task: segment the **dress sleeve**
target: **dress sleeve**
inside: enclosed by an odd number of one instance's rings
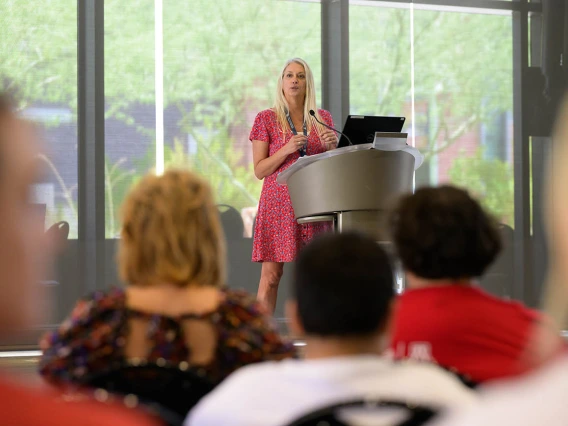
[[[265,112],[261,112],[257,114],[257,115],[250,133],[249,140],[252,141],[257,140],[265,142],[269,142],[270,137],[268,131],[265,119]]]
[[[72,382],[78,380],[89,372],[89,367],[97,356],[100,348],[104,346],[111,336],[119,328],[113,323],[118,319],[118,315],[109,315],[111,310],[114,311],[124,298],[124,294],[119,290],[107,293],[97,292],[90,296],[79,300],[69,316],[60,326],[57,330],[46,334],[40,339],[40,348],[43,353],[39,363],[39,372],[47,380],[51,382]]]
[[[328,125],[335,128],[332,116],[330,112],[326,110],[320,109],[322,110],[319,110],[320,115],[325,123]]]

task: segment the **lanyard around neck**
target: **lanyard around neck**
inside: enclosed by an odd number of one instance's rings
[[[288,111],[287,113],[286,111],[286,117],[291,129],[292,133],[296,136],[298,134],[296,129],[291,118]],[[304,119],[303,124],[303,133],[306,137],[308,135],[306,122]],[[302,157],[306,155],[306,149],[305,147],[301,149],[300,148],[299,153],[300,157]]]
[[[296,135],[298,134],[296,129],[290,116],[288,112],[287,111],[286,116],[287,120],[290,126],[291,130],[294,135]],[[305,120],[304,119],[303,126],[303,132],[306,137],[308,134],[307,129],[307,125]]]

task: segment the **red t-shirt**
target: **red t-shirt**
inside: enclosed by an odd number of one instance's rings
[[[446,368],[450,368],[478,383],[493,379],[521,374],[531,368],[527,360],[527,351],[529,339],[533,337],[534,326],[542,322],[543,316],[517,302],[504,300],[493,296],[475,287],[460,285],[450,285],[407,290],[398,298],[395,310],[394,323],[390,348],[391,354],[397,359],[410,358],[435,362]]]
[[[117,405],[101,403],[95,401],[79,400],[67,401],[56,391],[32,388],[24,386],[8,379],[0,378],[0,424],[7,426],[75,426],[79,425],[86,426],[158,426],[162,424],[143,413]]]

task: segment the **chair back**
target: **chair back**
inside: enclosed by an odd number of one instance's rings
[[[238,210],[231,206],[226,204],[217,205],[219,212],[221,221],[225,236],[226,240],[238,240],[244,238],[244,223],[241,215]]]
[[[135,360],[130,360],[112,367],[105,371],[87,378],[84,384],[92,388],[100,388],[117,395],[135,395],[141,404],[152,410],[170,425],[182,424],[187,414],[199,400],[214,388],[214,384],[190,370],[163,363],[158,364]]]
[[[509,225],[503,224],[499,224],[499,231],[503,245],[503,249],[489,268],[480,281],[480,286],[486,291],[500,297],[513,298],[514,295],[523,293],[519,289],[515,289],[514,268],[514,231]]]
[[[51,227],[47,229],[46,234],[51,235],[53,239],[56,243],[58,248],[63,248],[67,242],[70,230],[70,226],[68,222],[64,221],[60,221],[52,225]]]
[[[358,399],[343,402],[327,406],[307,414],[289,424],[289,426],[353,426],[381,424],[385,424],[385,415],[389,415],[392,420],[388,422],[389,425],[396,426],[414,426],[423,425],[436,415],[436,411],[431,408],[420,406],[398,401],[390,401],[375,399]]]

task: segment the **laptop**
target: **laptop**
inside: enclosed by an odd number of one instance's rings
[[[393,132],[397,133],[401,131],[405,122],[405,117],[366,116],[354,115],[349,115],[346,120],[343,131],[349,138],[354,145],[373,143],[375,136],[375,132]],[[338,144],[338,148],[347,146],[350,144],[342,134]]]

